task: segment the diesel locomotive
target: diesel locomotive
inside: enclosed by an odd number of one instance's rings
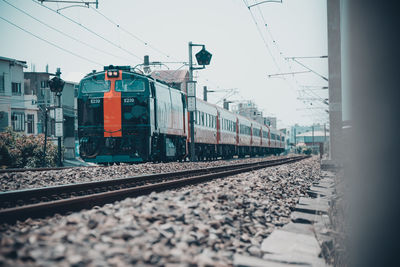
[[[109,163],[130,162],[185,160],[188,156],[190,138],[189,125],[190,120],[186,105],[186,93],[152,77],[134,71],[128,66],[106,66],[103,71],[89,73],[80,82],[77,99],[78,105],[78,132],[80,156],[85,161],[105,164]],[[284,149],[284,136],[278,131],[248,118],[243,117],[201,100],[197,98],[197,109],[195,113],[195,139],[196,155],[199,160],[214,159],[218,157],[229,158],[235,155],[240,157],[281,153]]]

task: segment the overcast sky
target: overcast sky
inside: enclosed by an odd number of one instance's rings
[[[198,96],[202,98],[202,88],[205,84],[212,90],[238,89],[239,93],[231,96],[230,100],[253,100],[265,114],[278,117],[278,127],[286,127],[295,123],[303,124],[322,123],[327,122],[326,106],[319,99],[327,97],[327,90],[309,90],[304,93],[298,91],[304,86],[327,86],[327,82],[313,73],[309,73],[268,78],[269,74],[305,71],[299,64],[284,59],[284,57],[315,56],[327,55],[326,0],[283,0],[283,3],[264,3],[248,9],[247,6],[263,1],[243,0],[99,0],[99,13],[90,8],[78,7],[63,8],[67,4],[45,3],[41,6],[36,0],[6,0],[11,4],[29,14],[32,18],[0,0],[0,17],[9,21],[56,46],[47,43],[0,19],[0,35],[2,39],[0,46],[0,56],[27,61],[29,72],[34,63],[36,71],[44,71],[47,63],[50,72],[54,72],[57,67],[61,68],[63,79],[78,82],[84,75],[94,69],[101,70],[103,65],[134,65],[142,63],[144,55],[150,55],[150,61],[175,62],[188,62],[188,41],[206,45],[206,49],[213,54],[211,64],[204,70],[194,72],[198,83]],[[301,59],[302,63],[324,76],[328,76],[327,59]],[[209,102],[220,103],[225,92],[209,94]],[[167,63],[169,69],[188,68],[180,63]],[[77,22],[77,24],[44,7],[53,9]],[[39,20],[61,31],[61,33],[47,27],[34,19]],[[298,100],[299,97],[314,101]],[[76,24],[84,25],[86,29]]]

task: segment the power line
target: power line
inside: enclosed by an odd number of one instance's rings
[[[268,27],[263,14],[259,6],[257,6],[257,7],[265,25],[267,34],[269,34],[270,39],[271,39],[274,46],[279,55],[278,54],[278,58],[280,56],[285,62],[288,66],[291,72],[294,73],[293,70],[291,62],[287,60],[286,59],[283,54],[279,47],[279,46],[276,41]],[[293,80],[296,85],[297,88],[300,88],[300,85],[297,79],[293,73],[292,78]],[[291,86],[293,90],[294,89],[291,84],[290,83],[290,88]],[[304,100],[303,103],[304,104],[305,104]],[[323,57],[320,58],[324,58],[324,55]],[[316,115],[315,113],[314,115]],[[319,115],[318,113],[317,115]],[[250,8],[249,9],[250,11]]]
[[[5,0],[3,0],[4,2],[18,10],[26,15],[42,24],[51,29],[73,40],[91,48],[98,51],[111,56],[121,59],[126,60],[126,58],[119,57],[101,49],[99,49],[89,44],[64,32],[40,20],[28,13],[21,9],[17,7]]]
[[[119,24],[112,20],[108,17],[96,9],[92,7],[89,7],[101,16],[119,29],[121,30],[136,40],[142,43],[155,51],[156,51],[161,54],[168,58],[170,58],[170,54],[169,56],[168,54],[153,46],[147,42],[140,38],[136,35],[132,33]],[[81,0],[82,2],[84,1],[82,0]]]
[[[275,57],[273,56],[267,43],[264,37],[264,36],[259,28],[258,24],[254,16],[254,15],[250,9],[249,10],[249,11],[253,20],[254,24],[255,23],[257,30],[259,33],[262,39],[267,50],[274,62],[279,71],[281,71],[280,67],[279,66],[276,61]],[[243,2],[246,6],[248,9],[248,4],[243,0]]]
[[[102,66],[104,65],[100,63],[79,55],[58,45],[51,42],[21,27],[6,19],[2,17],[0,17],[0,19],[1,19],[10,24],[31,35],[53,46],[63,51],[73,55],[79,58],[87,61],[98,65]]]
[[[48,7],[34,0],[31,1],[33,2],[61,16],[79,26],[89,32],[93,34],[112,45],[120,49],[136,58],[140,60],[142,60],[142,58],[126,49],[119,45],[118,45],[99,34],[80,23],[67,16],[64,15],[51,8]]]

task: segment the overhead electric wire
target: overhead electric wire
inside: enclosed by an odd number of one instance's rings
[[[258,24],[255,18],[253,13],[252,12],[250,8],[249,11],[253,20],[254,24],[255,23],[257,30],[259,33],[264,43],[265,47],[266,47],[268,52],[273,60],[278,70],[281,71],[280,67],[279,66],[276,61],[276,60],[271,51],[264,36],[259,28]],[[246,6],[248,9],[248,4],[243,0],[243,2]]]
[[[279,56],[281,56],[283,60],[287,63],[290,70],[291,72],[292,70],[293,72],[291,63],[286,60],[283,55],[283,54],[279,48],[277,43],[273,37],[272,34],[267,27],[267,25],[263,14],[259,6],[258,5],[258,9],[266,29],[267,33],[270,37],[271,39],[273,44],[278,52]],[[257,29],[263,40],[265,45],[275,64],[276,65],[278,65],[264,37],[264,36],[259,28],[258,24],[253,13],[249,7],[248,3],[243,0],[244,3],[248,9],[251,15],[253,20],[256,25]],[[300,85],[295,75],[292,75],[293,80],[296,85],[296,87],[300,88]],[[294,90],[295,90],[291,83],[289,83],[290,87]],[[277,66],[279,71],[281,71],[279,67],[280,66]],[[311,116],[315,116],[317,114],[313,113],[315,114]],[[302,104],[305,104],[304,100]],[[285,79],[284,77],[285,81],[289,81]]]
[[[136,40],[142,43],[155,51],[156,51],[161,54],[168,58],[170,58],[170,54],[169,56],[168,54],[153,46],[136,35],[132,33],[119,24],[112,20],[102,13],[96,9],[92,7],[89,7],[93,10],[98,14],[115,26]],[[82,0],[81,0],[82,2],[84,1]]]
[[[33,19],[51,29],[71,39],[80,43],[93,49],[108,55],[121,59],[126,60],[126,58],[124,58],[120,57],[101,49],[95,47],[90,44],[87,43],[64,32],[40,20],[30,14],[19,8],[10,3],[6,0],[4,0],[2,1],[23,13]]]
[[[105,41],[114,46],[118,48],[136,58],[140,60],[142,60],[142,58],[126,49],[119,45],[118,45],[104,37],[98,33],[90,29],[82,24],[67,16],[60,13],[55,10],[44,5],[34,0],[31,1],[59,15],[77,25],[89,32]]]
[[[31,35],[61,50],[68,53],[73,55],[77,57],[87,61],[98,65],[102,66],[104,65],[100,63],[85,57],[75,53],[49,41],[21,27],[6,19],[2,17],[0,17],[0,19],[1,19],[10,24]]]
[[[265,20],[265,18],[261,10],[260,6],[257,6],[258,9],[261,16],[266,29],[267,34],[269,34],[270,39],[271,39],[274,46],[280,57],[286,62],[291,72],[293,72],[293,70],[291,62],[287,60],[284,56],[271,32],[269,29]],[[298,88],[300,88],[301,87],[298,80],[294,74],[293,73],[292,78]],[[323,100],[323,98],[313,92],[312,91],[313,94],[322,100]],[[310,95],[310,94],[304,91],[306,94]],[[311,72],[315,72],[313,71],[309,69]],[[303,100],[302,102],[305,104],[306,104]],[[314,110],[314,116],[316,115]]]

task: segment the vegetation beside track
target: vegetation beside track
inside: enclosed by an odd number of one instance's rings
[[[57,160],[57,146],[53,144],[50,140],[47,140],[46,149],[46,156],[43,163],[44,134],[40,134],[36,136],[30,135],[20,134],[11,130],[9,127],[4,132],[0,132],[0,156],[1,168],[27,168],[48,167],[52,167],[56,166]]]

